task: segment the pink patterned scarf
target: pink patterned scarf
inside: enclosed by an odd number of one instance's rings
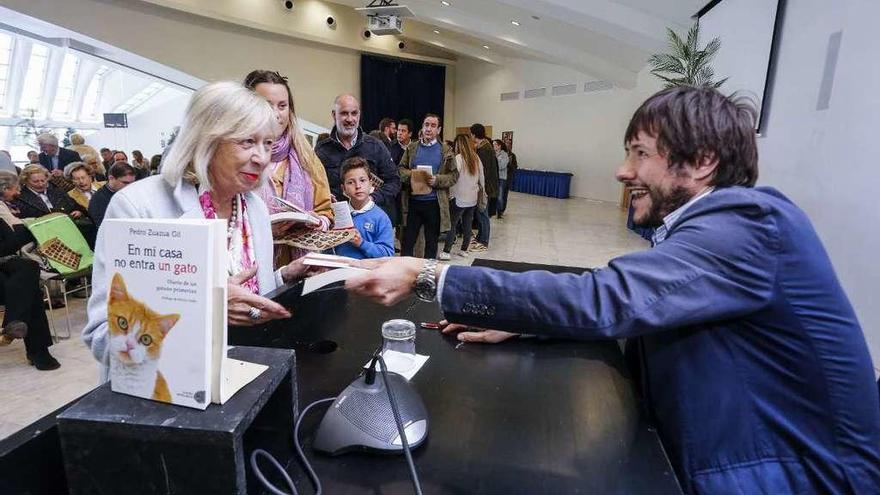
[[[247,214],[247,206],[243,194],[236,194],[233,200],[232,213],[227,225],[228,269],[230,275],[234,275],[251,269],[256,265],[253,242],[251,235],[252,231]],[[206,219],[218,219],[217,213],[209,190],[199,194],[199,201],[203,212]],[[260,294],[258,281],[256,276],[244,281],[243,286],[255,294]]]
[[[302,167],[288,129],[276,141],[273,146],[271,159],[272,163],[268,168],[269,177],[265,184],[259,189],[259,194],[266,204],[271,214],[282,210],[273,200],[273,196],[278,196],[300,207],[305,211],[311,211],[314,207],[314,192],[311,179],[306,171]],[[288,163],[280,183],[277,178],[277,168],[286,158]]]

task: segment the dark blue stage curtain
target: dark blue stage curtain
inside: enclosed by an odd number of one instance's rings
[[[377,129],[379,121],[385,117],[390,117],[398,121],[404,118],[410,118],[414,123],[416,128],[411,130],[415,140],[425,114],[433,113],[443,117],[445,96],[445,66],[411,62],[400,59],[361,54],[361,98],[362,110],[361,125],[366,132]],[[453,127],[443,133],[449,137],[454,131]]]

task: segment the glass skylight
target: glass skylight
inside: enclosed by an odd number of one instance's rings
[[[8,84],[10,77],[10,63],[12,54],[13,42],[12,36],[0,32],[0,115],[8,115],[8,105],[7,101],[8,89]]]
[[[36,118],[43,118],[44,116],[40,109],[42,101],[43,92],[46,80],[46,73],[48,64],[49,52],[48,47],[35,43],[32,45],[20,101],[18,115],[29,117],[32,115]]]
[[[58,120],[73,120],[73,102],[80,62],[79,58],[67,52],[64,58],[58,81],[55,98],[52,108],[52,118]]]

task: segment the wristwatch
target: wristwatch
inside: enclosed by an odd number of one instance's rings
[[[427,302],[431,302],[436,299],[437,291],[436,273],[438,262],[436,259],[426,259],[413,285],[413,290],[416,296],[421,300]]]

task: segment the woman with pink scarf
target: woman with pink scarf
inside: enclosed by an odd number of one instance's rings
[[[244,85],[266,98],[275,111],[277,119],[283,130],[273,146],[268,179],[259,192],[271,213],[282,211],[272,197],[278,196],[292,203],[315,216],[320,222],[314,229],[328,230],[332,224],[331,195],[325,169],[299,127],[297,121],[292,94],[286,78],[277,72],[264,70],[256,70],[247,75]],[[304,250],[293,249],[276,250],[276,265],[288,262],[305,254]]]

